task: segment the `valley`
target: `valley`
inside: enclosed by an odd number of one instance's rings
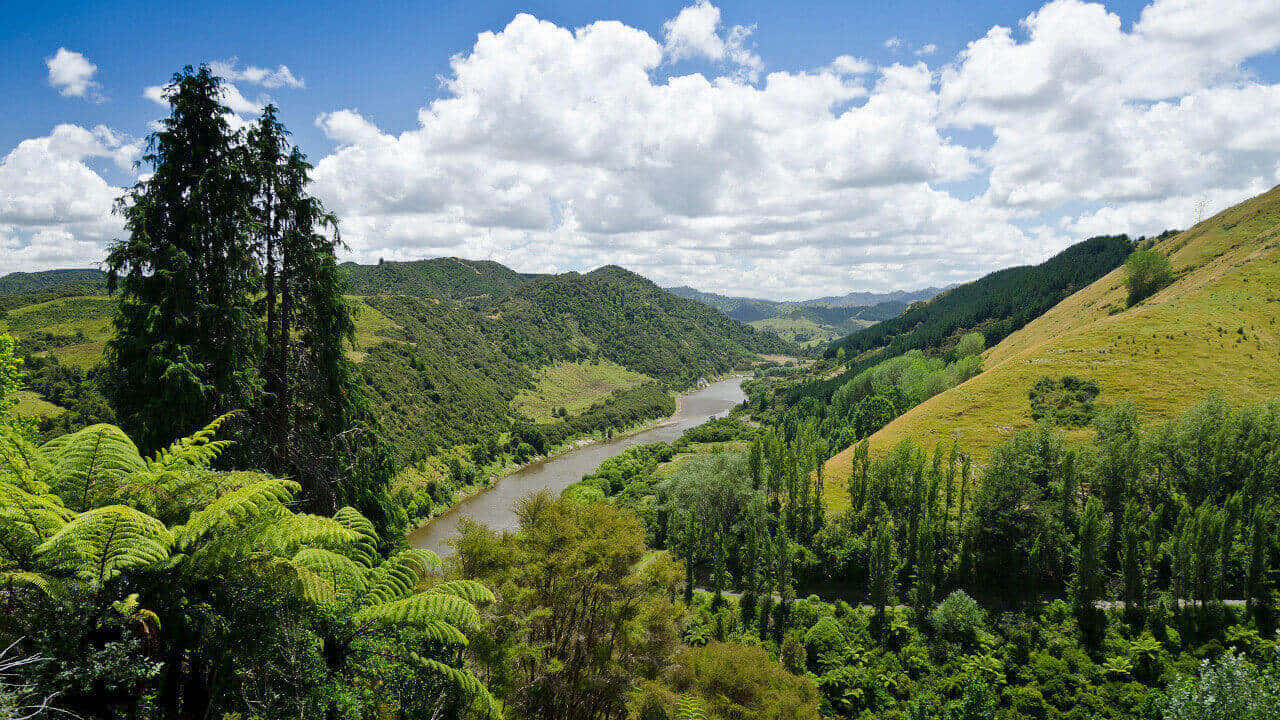
[[[386,133],[352,109],[312,117],[334,152],[310,163],[267,93],[251,101],[234,86],[302,90],[289,67],[185,66],[142,98],[168,109],[143,142],[64,124],[55,143],[25,143],[0,162],[0,186],[67,148],[138,171],[113,204],[120,228],[90,269],[42,270],[35,244],[74,237],[53,232],[10,243],[11,229],[76,203],[0,204],[0,248],[32,253],[20,271],[0,277],[0,720],[1275,720],[1280,677],[1280,186],[1206,214],[1203,200],[1187,229],[1123,235],[1140,215],[1174,225],[1173,201],[1102,207],[1087,219],[1030,210],[1058,193],[1118,192],[1101,172],[1088,191],[983,170],[1017,134],[996,132],[983,149],[922,130],[907,152],[877,136],[945,112],[968,138],[968,119],[1030,103],[1026,98],[958,109],[939,87],[996,45],[1040,42],[1040,14],[967,45],[954,65],[930,72],[925,48],[892,37],[882,48],[915,60],[879,67],[850,55],[799,76],[762,65],[743,25],[721,30],[720,9],[702,2],[662,25],[662,40],[618,22],[566,29],[522,12],[503,33],[481,32],[474,53],[451,56],[439,99],[419,112],[420,130]],[[549,62],[566,88],[604,67],[623,94],[593,93],[585,108],[524,106],[494,121],[511,145],[472,187],[431,163],[484,147],[449,120],[492,121],[467,83],[490,82],[522,103],[537,94],[520,73]],[[667,140],[637,126],[626,143],[591,124],[621,103],[637,114],[671,91],[691,120],[668,159],[648,156]],[[726,105],[772,155],[843,133],[859,141],[811,164],[738,157],[714,119]],[[1052,5],[1044,18],[1080,13],[1141,41],[1171,35],[1166,16],[1145,10],[1132,29],[1098,7]],[[768,288],[785,279],[814,299],[772,300],[658,285],[667,281]],[[45,62],[63,97],[105,101],[82,64],[79,96],[64,47]],[[744,75],[653,77],[695,51]],[[339,260],[379,255],[403,258],[419,247],[506,259]],[[919,290],[844,292],[865,277],[888,289],[908,277],[939,283]],[[1095,73],[1087,52],[1053,56],[1074,74]],[[687,154],[699,161],[697,182],[665,174]],[[748,191],[764,179],[803,199],[761,198]],[[338,175],[345,220],[320,197]],[[589,127],[559,137],[539,112]],[[431,185],[432,212],[399,207]],[[386,183],[369,193],[357,176],[367,162]],[[541,151],[558,158],[526,176],[522,164]],[[815,111],[838,124],[783,125]],[[906,115],[860,122],[887,102]],[[1176,112],[1159,94],[1141,96],[1156,113]],[[708,90],[729,94],[716,103],[686,104]],[[884,176],[884,194],[850,197]],[[823,225],[821,205],[835,196],[839,211]],[[538,195],[549,176],[567,195]],[[475,72],[490,52],[502,72]],[[512,33],[524,55],[499,54]],[[972,174],[989,187],[964,199]],[[759,100],[790,86],[801,98]],[[1078,112],[1036,128],[1084,122]]]

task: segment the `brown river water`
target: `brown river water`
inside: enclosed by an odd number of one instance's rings
[[[497,530],[508,530],[516,527],[515,504],[525,495],[545,488],[557,493],[595,470],[602,461],[634,445],[674,440],[687,430],[715,416],[722,416],[746,398],[740,386],[746,376],[735,376],[715,382],[681,397],[677,413],[655,426],[636,433],[589,445],[531,464],[498,480],[494,486],[464,499],[444,513],[408,534],[408,543],[413,547],[430,549],[443,556],[452,549],[446,544],[455,536],[460,519],[466,516]]]

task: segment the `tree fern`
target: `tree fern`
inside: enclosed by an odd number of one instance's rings
[[[481,682],[467,670],[453,667],[434,659],[424,658],[415,653],[410,656],[417,664],[437,675],[448,683],[470,700],[472,711],[477,715],[493,720],[499,720],[502,716],[497,702]]]
[[[179,440],[160,450],[151,458],[146,461],[148,468],[154,470],[170,469],[184,467],[207,467],[224,450],[234,443],[228,440],[214,440],[215,435],[223,423],[239,414],[237,410],[219,417],[194,434]]]
[[[355,560],[332,551],[320,548],[306,548],[298,552],[291,561],[294,565],[303,568],[324,579],[334,590],[335,596],[340,599],[351,599],[361,594],[366,586],[365,576],[366,568]]]
[[[35,548],[58,532],[74,514],[63,506],[57,496],[31,493],[13,484],[0,481],[0,557],[22,567],[28,567],[35,556]]]
[[[158,520],[125,505],[112,505],[87,511],[76,516],[36,549],[37,554],[47,559],[58,569],[72,572],[95,589],[126,569],[160,562],[168,558],[174,535]]]
[[[372,571],[365,601],[368,604],[380,604],[407,597],[416,591],[421,581],[441,565],[440,558],[433,552],[422,549],[409,549],[398,553],[389,558]]]
[[[378,538],[376,530],[372,523],[355,509],[346,505],[334,514],[333,519],[344,527],[358,534],[359,538],[343,549],[344,553],[349,557],[363,564],[367,567],[372,567],[377,561],[377,552]]]
[[[448,623],[465,632],[470,632],[478,626],[480,619],[478,611],[470,602],[456,596],[428,591],[394,601],[363,607],[355,613],[356,623],[367,624],[373,622],[397,624],[417,624],[440,621]]]
[[[134,472],[144,469],[145,465],[135,444],[116,426],[105,424],[97,424],[57,438],[40,447],[40,455],[49,465],[49,483],[52,491],[60,496],[69,508],[84,511],[115,495],[121,480]]]
[[[453,595],[478,605],[494,602],[495,598],[491,591],[485,586],[479,582],[467,580],[454,580],[441,583],[430,588],[429,592],[434,593]]]
[[[290,501],[300,487],[296,482],[279,478],[264,477],[259,481],[223,494],[203,509],[191,514],[186,524],[176,529],[176,547],[184,551],[210,533],[223,528],[240,526],[254,519],[266,516],[281,517],[286,511],[283,505]]]
[[[707,720],[708,716],[700,699],[692,695],[683,695],[678,698],[673,718],[673,720]]]
[[[360,534],[347,528],[332,518],[307,514],[286,514],[266,527],[263,539],[264,549],[282,557],[290,557],[300,549],[307,547],[313,547],[331,549],[340,548],[360,540]]]
[[[19,432],[15,425],[8,423],[0,423],[0,481],[8,481],[33,491],[28,485],[36,480],[40,466],[44,464],[37,447]]]

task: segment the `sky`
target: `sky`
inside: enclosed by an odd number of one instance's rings
[[[227,80],[224,98],[236,126],[244,127],[270,102],[315,165],[312,189],[341,219],[344,259],[370,262],[446,256],[496,260],[524,272],[566,272],[617,263],[665,285],[783,300],[964,282],[1001,267],[1037,262],[1078,241],[1100,234],[1150,235],[1189,224],[1280,183],[1280,2],[1265,0],[882,2],[491,2],[146,3],[123,0],[112,3],[10,3],[0,38],[0,273],[96,265],[123,231],[114,200],[149,171],[138,163],[156,121],[166,114],[162,87],[182,66],[208,63]]]

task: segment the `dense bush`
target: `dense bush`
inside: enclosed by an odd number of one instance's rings
[[[1135,305],[1171,283],[1173,278],[1168,259],[1158,251],[1151,249],[1134,251],[1125,262],[1125,276],[1128,293],[1127,301],[1130,306]]]
[[[1045,421],[1057,425],[1087,426],[1092,423],[1095,413],[1094,401],[1101,391],[1095,381],[1068,375],[1057,379],[1048,376],[1040,378],[1028,393],[1031,407],[1031,416],[1034,421]]]

